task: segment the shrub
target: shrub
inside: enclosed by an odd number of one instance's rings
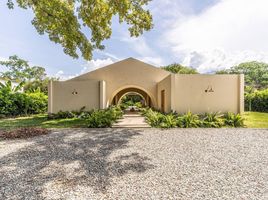
[[[48,115],[48,119],[60,119],[77,118],[87,118],[90,114],[92,112],[88,111],[84,111],[85,107],[83,107],[78,111],[60,111],[57,113],[52,113]]]
[[[252,93],[247,93],[245,96],[245,109],[251,111],[264,112],[268,112],[268,89],[264,89],[266,90],[258,90]]]
[[[244,120],[240,114],[236,114],[229,112],[225,114],[224,117],[224,123],[226,126],[235,127],[243,127],[244,125]]]
[[[192,114],[189,110],[186,114],[180,117],[178,117],[178,119],[177,123],[178,127],[187,128],[195,128],[200,127],[201,123],[199,119],[198,115]]]
[[[145,110],[144,114],[147,122],[148,122],[150,126],[155,127],[160,127],[160,126],[163,116],[164,115],[156,111],[154,111],[150,108],[146,110]]]
[[[169,114],[167,115],[162,115],[160,119],[161,120],[160,127],[163,128],[175,128],[177,126],[177,122],[176,118],[173,114]]]
[[[28,110],[27,112],[31,114],[36,114],[43,113],[47,112],[48,100],[48,96],[43,93],[39,91],[38,92],[30,93],[26,93],[27,96],[29,100],[28,101],[29,105]]]
[[[0,88],[0,115],[9,116],[25,115],[30,114],[34,114],[43,113],[47,111],[47,101],[48,97],[43,93],[37,91],[33,93],[23,93],[5,89],[6,88],[2,88],[1,90]]]
[[[205,113],[204,118],[202,120],[202,127],[211,128],[218,128],[222,127],[222,124],[223,126],[221,119],[220,121],[220,117],[217,112],[213,113]]]
[[[111,107],[105,110],[97,110],[92,112],[90,116],[86,119],[88,124],[88,127],[91,128],[104,128],[111,127],[113,123],[117,120],[122,116],[122,112],[119,107]]]

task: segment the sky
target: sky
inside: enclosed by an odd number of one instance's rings
[[[190,66],[197,69],[201,73],[211,73],[217,70],[226,69],[243,62],[254,61],[268,62],[268,0],[262,0],[155,0],[151,1],[147,7],[153,16],[154,28],[148,32],[137,38],[130,38],[127,25],[118,23],[118,18],[114,17],[112,26],[113,30],[112,37],[104,42],[105,48],[103,51],[95,50],[93,56],[93,60],[87,62],[81,58],[75,59],[63,53],[63,50],[61,46],[50,41],[46,35],[39,35],[31,23],[33,16],[32,11],[22,9],[17,7],[13,10],[9,10],[6,5],[7,0],[1,0],[0,5],[0,60],[5,60],[10,56],[15,54],[24,59],[29,61],[32,65],[44,66],[49,76],[56,76],[62,79],[67,79],[129,57],[133,57],[157,66],[164,66],[175,62],[186,66]],[[4,71],[6,67],[0,66],[0,71]]]

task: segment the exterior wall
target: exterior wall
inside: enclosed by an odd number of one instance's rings
[[[84,105],[86,108],[86,110],[97,109],[100,107],[100,101],[101,103],[100,96],[101,98],[100,91],[100,85],[101,87],[100,81],[96,80],[89,80],[85,81],[67,81],[69,82],[63,81],[64,82],[58,81],[54,81],[49,83],[49,100],[48,113],[55,113],[60,111],[65,111],[80,110]],[[78,94],[71,94],[75,91]]]
[[[184,113],[190,111],[194,113],[217,112],[226,112],[228,111],[236,113],[240,113],[244,111],[243,103],[244,85],[244,75],[174,75],[174,84],[171,86],[174,90],[174,95],[172,96],[173,104],[171,109],[180,113]],[[214,92],[204,92],[210,85]]]
[[[137,88],[142,90],[146,92],[150,96],[152,100],[153,106],[157,106],[157,83],[169,75],[170,73],[166,71],[148,64],[142,62],[132,58],[130,58],[113,64],[82,75],[68,81],[78,81],[92,79],[105,80],[106,84],[106,97],[107,99],[106,106],[110,105],[114,96],[119,92],[124,89],[129,88]]]
[[[165,92],[165,101],[164,112],[170,112],[171,110],[171,82],[173,75],[170,75],[168,76],[157,84],[157,109],[161,110],[161,91],[164,90]]]

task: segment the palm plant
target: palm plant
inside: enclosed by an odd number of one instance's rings
[[[12,84],[11,80],[6,81],[5,83],[1,83],[0,81],[0,90],[8,93],[14,92],[13,93],[20,91],[23,87],[25,83],[24,82],[20,82],[17,86],[12,86]]]

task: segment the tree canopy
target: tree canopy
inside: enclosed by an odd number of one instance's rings
[[[180,65],[181,64],[173,63],[175,64],[171,64],[167,66],[162,67],[162,69],[164,69],[170,72],[177,74],[198,74],[197,70],[193,68]]]
[[[118,1],[114,0],[7,0],[7,4],[10,9],[14,8],[14,2],[16,2],[19,7],[32,10],[34,14],[34,18],[32,23],[40,35],[47,33],[50,40],[54,42],[62,45],[64,52],[74,58],[78,58],[79,56],[78,49],[85,60],[92,60],[92,53],[94,49],[103,49],[104,47],[102,43],[104,40],[110,38],[112,33],[112,18],[117,15],[120,23],[126,22],[129,27],[130,35],[137,37],[145,31],[149,30],[153,27],[152,20],[152,16],[149,11],[144,9],[144,6],[148,4],[150,0],[122,0]],[[88,38],[82,30],[82,26],[89,28],[90,38]]]
[[[231,69],[217,71],[216,74],[244,74],[245,76],[245,82],[246,86],[252,87],[258,89],[268,88],[268,64],[266,63],[254,61],[250,62],[248,62],[242,63],[236,66],[229,68]]]
[[[43,80],[46,76],[45,68],[38,66],[30,66],[28,62],[29,61],[24,60],[15,55],[12,56],[11,55],[7,61],[0,61],[0,65],[2,65],[6,67],[8,71],[0,72],[0,77],[10,80],[20,82],[24,81],[24,82],[32,80]]]

